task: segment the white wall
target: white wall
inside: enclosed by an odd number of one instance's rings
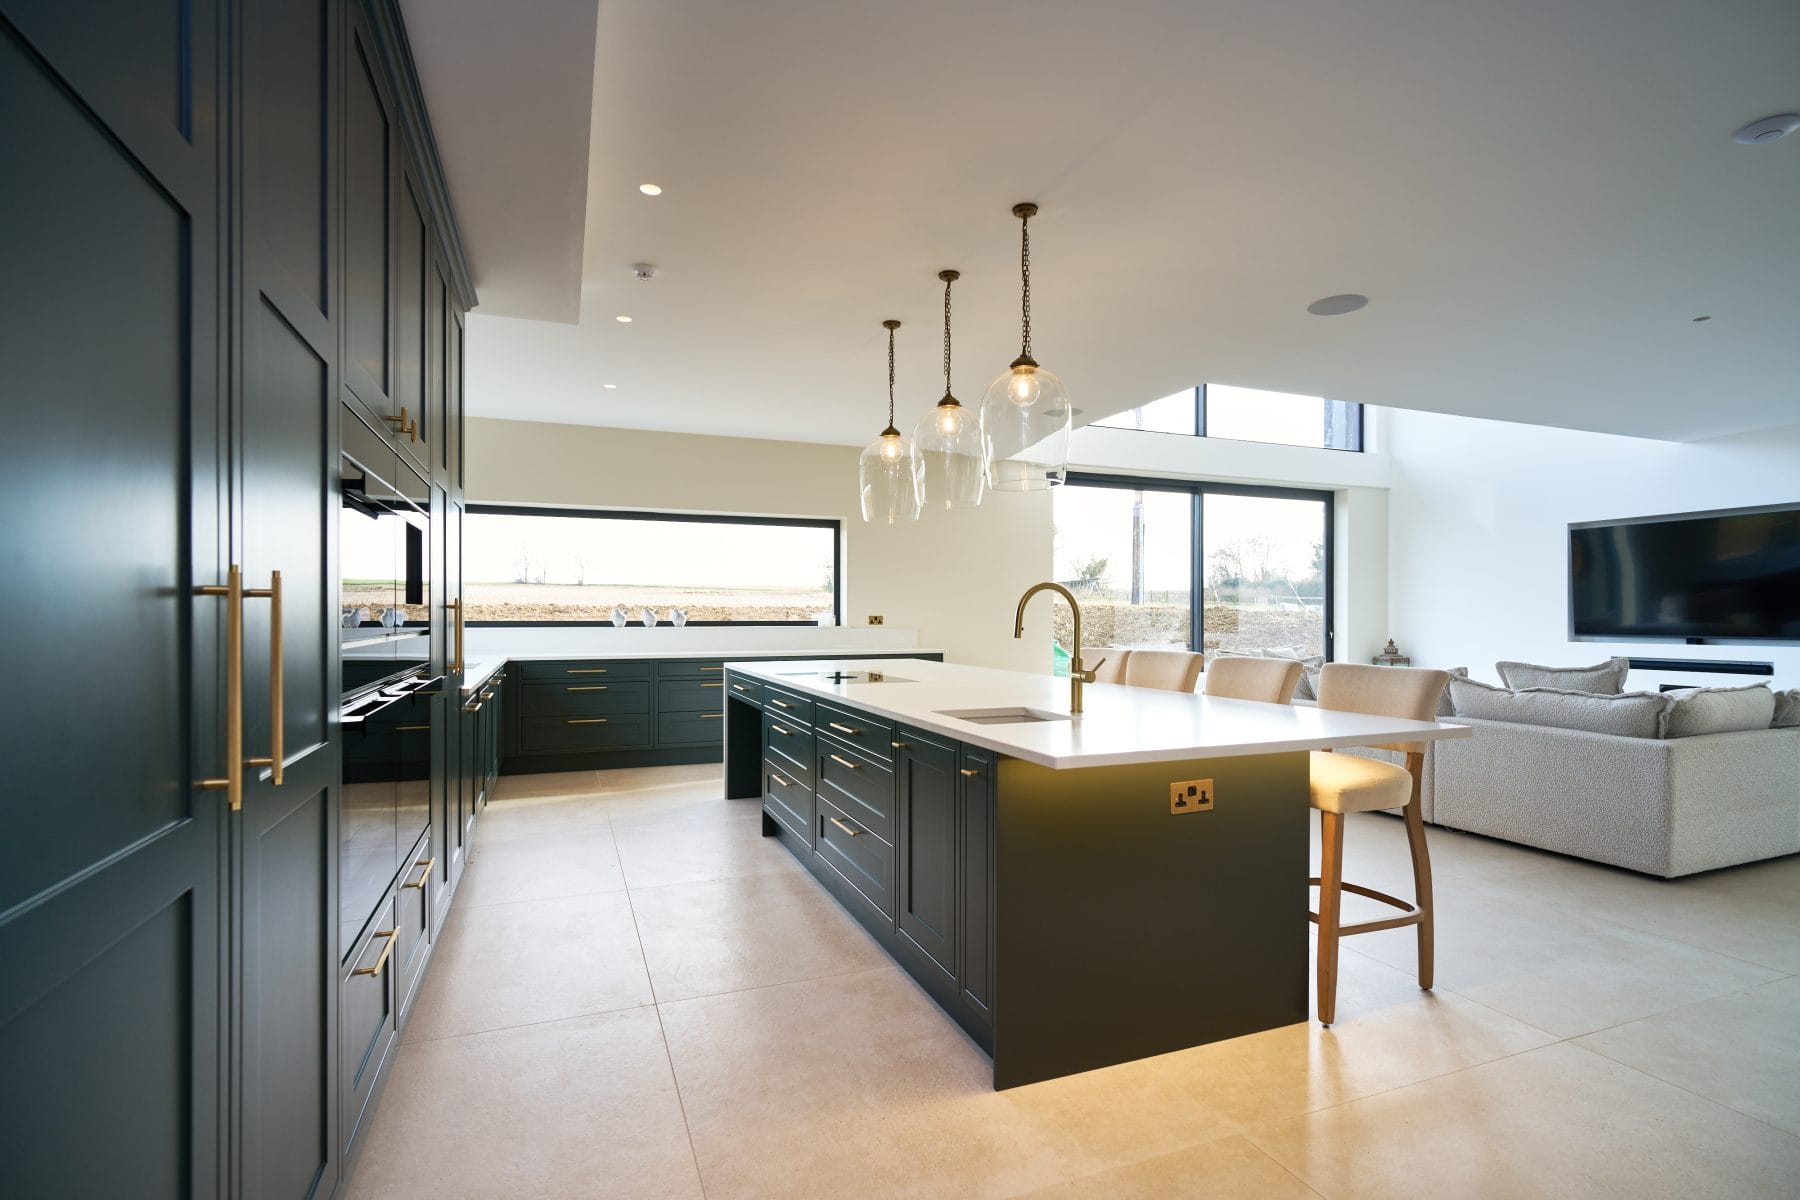
[[[869,614],[883,615],[886,626],[917,629],[917,645],[941,648],[949,661],[1033,671],[1048,671],[1049,607],[1042,598],[1034,602],[1022,641],[1010,637],[1017,599],[1030,584],[1049,577],[1052,539],[1049,495],[995,494],[974,511],[929,510],[919,522],[899,526],[864,524],[857,503],[858,448],[471,418],[466,427],[466,499],[472,503],[506,503],[837,518],[845,531],[844,583],[849,626],[865,625]]]
[[[1621,655],[1774,661],[1777,685],[1800,686],[1800,646],[1571,642],[1567,636],[1566,526],[1569,522],[1800,501],[1800,426],[1698,443],[1670,443],[1424,413],[1388,411],[1384,447],[1390,454],[1388,609],[1393,634],[1416,665],[1469,666],[1478,677],[1494,680],[1493,663],[1501,659],[1573,664]],[[1660,682],[1725,685],[1753,682],[1750,677],[1633,673],[1628,687],[1653,688]]]

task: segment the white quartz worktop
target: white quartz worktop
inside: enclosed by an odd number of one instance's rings
[[[465,659],[461,680],[460,689],[464,694],[472,692],[488,681],[508,660],[503,656],[478,656]]]
[[[1050,768],[1072,768],[1325,749],[1471,736],[1469,727],[1108,684],[1085,685],[1083,714],[1069,717],[1070,681],[1065,678],[911,659],[860,660],[845,656],[828,660],[728,661],[727,669],[804,694],[846,705]],[[1009,708],[1014,706],[1069,718],[1011,724],[980,724],[944,715],[942,710]],[[879,671],[886,682],[833,682],[824,676],[835,671]]]
[[[511,653],[490,656],[495,662],[517,661],[607,660],[622,661],[702,659],[756,660],[767,659],[791,659],[795,653],[793,649],[774,650],[763,652],[722,649],[621,649],[602,651],[578,651]],[[927,647],[885,648],[860,647],[853,649],[835,649],[820,652],[821,656],[828,653],[833,661],[865,655],[895,655],[942,654],[942,650]],[[808,656],[802,661],[819,661],[823,659]]]

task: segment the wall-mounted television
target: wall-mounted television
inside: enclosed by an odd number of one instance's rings
[[[1570,524],[1568,549],[1570,637],[1574,640],[1638,640],[1702,642],[1800,642],[1800,503]]]

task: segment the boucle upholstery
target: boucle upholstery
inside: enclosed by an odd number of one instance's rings
[[[1739,687],[1682,689],[1667,694],[1673,698],[1668,714],[1665,736],[1673,738],[1705,734],[1770,728],[1775,712],[1775,695],[1765,683]]]
[[[1290,703],[1304,672],[1299,660],[1235,657],[1215,658],[1208,666],[1203,677],[1203,691],[1209,695],[1280,704]]]
[[[1433,823],[1666,877],[1800,852],[1800,729],[1776,729],[1702,735],[1671,740],[1623,736],[1461,716],[1453,719],[1474,729],[1472,738],[1435,743],[1430,758]]]
[[[1649,693],[1606,695],[1537,686],[1517,691],[1469,679],[1450,679],[1448,689],[1455,716],[1528,724],[1644,738],[1661,738],[1671,700],[1665,694]]]
[[[1555,667],[1511,661],[1496,662],[1496,669],[1506,687],[1516,689],[1543,687],[1599,694],[1617,694],[1622,691],[1629,668],[1629,658],[1615,657],[1604,662],[1584,667]]]
[[[1800,689],[1791,689],[1776,694],[1774,715],[1771,723],[1772,727],[1781,728],[1800,726]]]

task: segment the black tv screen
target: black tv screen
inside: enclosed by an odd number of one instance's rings
[[[1772,507],[1571,524],[1569,528],[1570,636],[1577,640],[1800,641],[1800,503]]]

